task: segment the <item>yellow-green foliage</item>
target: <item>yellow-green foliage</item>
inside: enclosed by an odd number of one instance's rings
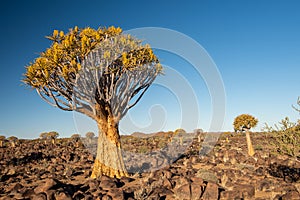
[[[279,125],[275,125],[275,128],[267,126],[266,130],[268,129],[269,131],[272,135],[275,140],[273,141],[275,142],[271,142],[275,147],[276,152],[294,157],[299,157],[300,155],[300,123],[299,119],[297,123],[290,122],[289,118],[287,117],[284,119],[280,121],[282,122],[279,122]]]
[[[60,134],[54,131],[49,132],[47,133],[47,137],[52,138],[50,139],[54,139],[58,137],[59,135]]]
[[[153,52],[149,45],[141,45],[141,41],[131,37],[130,35],[124,35],[121,28],[116,28],[112,26],[108,28],[100,28],[96,30],[89,27],[80,29],[77,26],[71,30],[66,34],[62,31],[54,30],[52,36],[46,37],[53,42],[50,48],[41,53],[39,57],[35,59],[35,61],[26,67],[26,72],[24,76],[23,82],[34,88],[41,88],[46,86],[53,81],[63,81],[68,82],[75,79],[75,76],[81,68],[82,62],[87,54],[97,47],[101,42],[105,42],[109,38],[114,38],[115,42],[120,42],[122,49],[111,49],[104,52],[103,58],[109,61],[114,58],[114,66],[120,67],[130,70],[140,66],[144,63],[159,63],[156,67],[158,71],[162,70],[157,58],[153,53]],[[111,55],[111,51],[120,51],[124,49],[117,59]]]
[[[185,134],[186,132],[184,129],[180,128],[178,130],[177,128],[174,132],[175,135],[180,134]]]
[[[245,131],[250,129],[256,126],[258,122],[258,120],[254,117],[248,114],[242,114],[238,116],[234,119],[233,127],[234,125],[234,129],[235,133],[237,131]]]

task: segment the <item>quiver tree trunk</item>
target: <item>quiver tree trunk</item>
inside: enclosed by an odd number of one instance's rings
[[[111,116],[106,116],[108,117],[103,117],[97,122],[99,131],[98,138],[97,152],[95,160],[91,177],[96,178],[105,175],[110,177],[114,177],[119,178],[123,176],[128,176],[128,174],[123,160],[121,146],[120,137],[118,129],[118,123],[113,120],[115,119]]]
[[[15,148],[16,146],[16,142],[15,141],[11,141],[11,147]]]
[[[250,132],[248,131],[246,131],[246,138],[248,150],[248,155],[253,156],[255,152],[254,151],[251,140],[250,136]]]

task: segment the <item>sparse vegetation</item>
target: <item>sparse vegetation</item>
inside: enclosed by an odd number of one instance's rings
[[[271,134],[274,139],[274,141],[270,144],[273,144],[275,148],[276,152],[280,153],[281,154],[285,154],[295,158],[300,158],[300,131],[299,127],[300,127],[299,121],[296,123],[290,122],[289,118],[287,117],[283,119],[279,123],[274,125],[274,128],[269,126],[266,124],[265,130],[268,130],[268,133]]]
[[[241,114],[234,119],[234,124],[233,122],[234,127],[234,131],[237,132],[245,132],[246,134],[246,138],[248,150],[248,155],[253,156],[255,152],[254,153],[254,148],[253,148],[249,131],[250,129],[255,127],[257,125],[258,121],[257,119],[252,116],[248,114]]]

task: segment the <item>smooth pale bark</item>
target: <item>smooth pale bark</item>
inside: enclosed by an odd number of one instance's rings
[[[123,176],[128,176],[128,174],[122,156],[120,138],[118,128],[118,124],[114,122],[113,117],[108,117],[105,119],[99,120],[98,125],[99,132],[98,139],[97,153],[93,168],[91,177],[96,178],[105,175],[110,177],[114,177],[119,178]]]
[[[11,141],[11,147],[15,148],[16,147],[16,143],[13,141]]]
[[[251,140],[249,131],[246,131],[246,138],[248,150],[248,155],[253,156],[255,152],[254,151]]]

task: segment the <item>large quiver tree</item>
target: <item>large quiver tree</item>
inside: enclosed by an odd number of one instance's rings
[[[25,75],[24,82],[37,90],[38,94],[48,103],[63,110],[80,112],[88,116],[97,122],[99,130],[97,153],[92,174],[94,178],[104,175],[120,177],[128,175],[121,154],[121,147],[118,126],[119,122],[126,113],[131,108],[138,102],[157,76],[161,72],[162,68],[152,50],[148,45],[144,45],[141,41],[129,35],[123,34],[121,29],[113,27],[105,28],[100,28],[96,30],[90,28],[80,29],[76,27],[67,34],[54,30],[53,36],[47,37],[54,42],[43,54],[28,66]]]

